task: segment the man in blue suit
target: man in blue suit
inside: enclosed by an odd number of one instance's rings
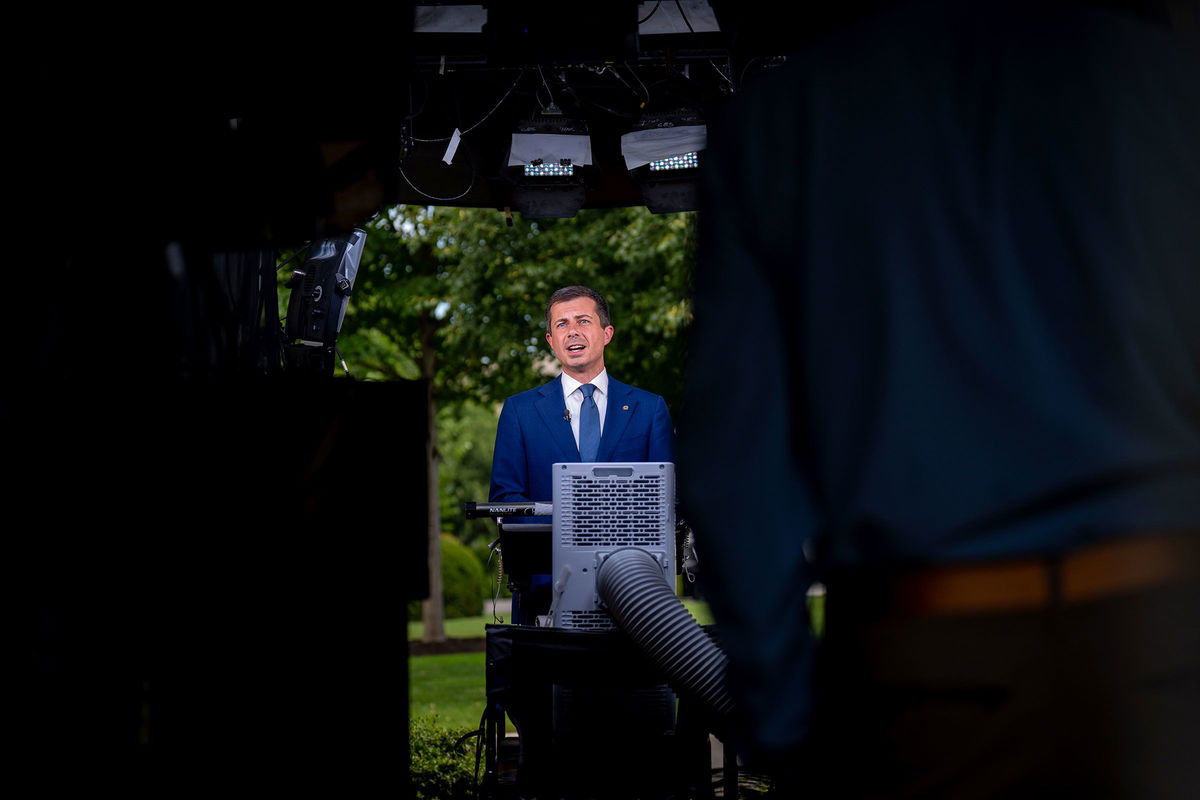
[[[567,286],[554,292],[545,305],[546,339],[562,366],[561,375],[548,383],[507,398],[499,419],[493,458],[490,502],[552,501],[551,466],[558,462],[674,462],[674,429],[664,398],[618,381],[608,376],[604,362],[604,351],[614,335],[607,302],[597,291],[583,286]],[[599,440],[589,445],[585,415],[585,395],[589,395],[599,418]],[[548,585],[549,576],[533,576],[530,591],[535,594]],[[548,518],[519,518],[507,522],[549,522]]]

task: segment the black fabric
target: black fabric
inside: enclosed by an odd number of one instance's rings
[[[804,591],[832,573],[1061,553],[1146,530],[1200,527],[1200,161],[1200,51],[1194,38],[1134,18],[1073,3],[905,3],[811,45],[744,91],[708,129],[687,398],[679,412],[681,509],[696,531],[701,592],[709,600],[728,650],[746,738],[762,753],[789,753],[813,732],[814,705],[827,691],[818,677]],[[1113,631],[1104,644],[1125,648]],[[939,651],[955,650],[951,632]]]
[[[623,632],[580,631],[495,624],[487,626],[487,700],[492,714],[506,713],[519,734],[520,755],[515,787],[522,796],[568,798],[667,798],[680,796],[681,786],[703,787],[709,782],[707,721],[699,708],[688,714],[685,726],[674,722],[674,696],[665,683],[666,678]]]
[[[1200,601],[1200,583],[1191,581],[1089,603],[1022,612],[914,618],[867,612],[856,599],[831,588],[827,607],[828,639],[823,642],[817,669],[820,687],[812,749],[804,755],[804,775],[792,776],[809,787],[808,797],[1005,797],[1192,798],[1200,784],[1200,764],[1193,751],[1200,738],[1200,629],[1195,623]]]

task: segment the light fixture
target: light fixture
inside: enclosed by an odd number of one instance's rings
[[[291,289],[286,321],[286,334],[289,340],[284,349],[285,363],[289,371],[330,375],[333,371],[336,340],[341,329],[366,240],[366,231],[356,228],[347,234],[316,240],[309,245],[304,262],[293,271],[292,279],[287,284]]]
[[[580,120],[558,115],[542,115],[518,124],[512,136],[507,164],[506,173],[513,185],[511,199],[511,207],[526,218],[574,217],[586,200],[585,174],[592,163],[591,141],[586,124]]]
[[[621,151],[632,178],[639,188],[644,204],[653,214],[695,210],[698,206],[697,185],[696,179],[701,159],[700,154],[706,147],[707,130],[702,117],[695,111],[683,109],[674,111],[643,114],[636,127],[621,137]]]

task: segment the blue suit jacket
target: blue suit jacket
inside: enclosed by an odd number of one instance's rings
[[[560,377],[546,384],[512,396],[505,401],[499,420],[493,458],[490,502],[527,501],[552,502],[551,465],[558,462],[577,462],[581,460],[569,420],[564,416],[565,406]],[[662,397],[609,378],[608,402],[602,437],[596,460],[606,462],[674,462],[674,430],[666,404]]]

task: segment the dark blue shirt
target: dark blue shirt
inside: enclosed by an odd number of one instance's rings
[[[1063,552],[1101,539],[1151,529],[1200,526],[1200,64],[1195,43],[1161,28],[1077,6],[953,3],[898,8],[807,49],[742,93],[711,131],[703,168],[703,206],[687,402],[680,409],[680,490],[685,513],[697,532],[702,578],[761,744],[784,747],[801,739],[808,725],[811,648],[804,638],[804,591],[830,571]]]

